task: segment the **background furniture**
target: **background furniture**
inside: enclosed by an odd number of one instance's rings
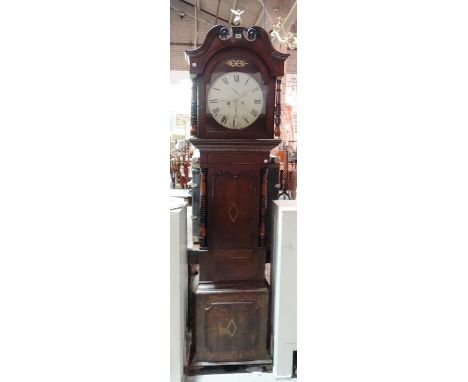
[[[189,143],[181,140],[177,146],[177,143],[175,148],[171,150],[170,155],[170,172],[171,176],[172,188],[181,188],[186,189],[191,179],[191,173],[190,169],[191,161],[191,157],[193,153]]]
[[[278,200],[273,202],[273,234],[271,275],[272,279],[272,338],[273,360],[273,373],[276,378],[290,378],[293,373],[293,352],[297,350],[297,240],[296,236],[297,224],[297,209],[295,200]]]
[[[170,319],[171,323],[170,328],[170,382],[181,382],[183,379],[183,374],[186,348],[185,343],[185,334],[187,311],[188,290],[187,279],[188,281],[187,266],[187,227],[186,202],[180,198],[171,198],[170,223]]]

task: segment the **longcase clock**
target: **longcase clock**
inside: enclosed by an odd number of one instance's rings
[[[266,227],[269,156],[271,150],[279,144],[280,106],[280,92],[281,78],[284,74],[284,61],[289,55],[275,50],[266,31],[259,27],[252,28],[215,26],[209,31],[203,44],[197,49],[188,52],[192,82],[192,144],[200,150],[199,231],[200,250],[198,254],[199,273],[193,282],[191,300],[192,343],[190,368],[223,365],[270,364],[271,360],[269,352],[269,288],[265,279]]]

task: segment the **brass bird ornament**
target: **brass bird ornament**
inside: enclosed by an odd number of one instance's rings
[[[244,12],[246,10],[237,10],[231,9],[231,11],[235,16],[233,22],[233,24],[237,26],[241,24],[242,22],[241,16]]]

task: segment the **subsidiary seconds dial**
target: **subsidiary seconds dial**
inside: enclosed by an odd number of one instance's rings
[[[264,102],[264,98],[261,86],[251,74],[240,72],[229,72],[218,77],[210,86],[207,93],[207,101],[208,111],[219,124],[229,129],[243,129],[253,124],[263,112]]]

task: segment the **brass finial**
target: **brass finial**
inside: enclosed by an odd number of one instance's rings
[[[241,16],[244,12],[244,10],[235,10],[231,9],[231,11],[235,16],[233,22],[233,24],[237,26],[241,24],[242,22]]]

